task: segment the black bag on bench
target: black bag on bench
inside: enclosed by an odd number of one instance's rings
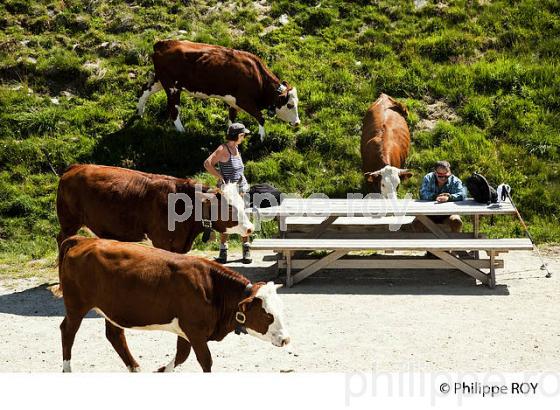
[[[251,186],[249,191],[250,199],[250,207],[265,208],[280,205],[281,201],[281,192],[276,188],[269,184],[264,183],[260,184],[256,184]],[[260,194],[257,198],[259,203],[254,203],[254,198],[256,194]]]
[[[491,186],[488,182],[485,177],[478,173],[474,172],[471,176],[467,178],[466,183],[467,188],[470,194],[474,199],[476,201],[480,203],[487,203],[485,204],[495,203],[498,201],[498,197],[496,189]]]

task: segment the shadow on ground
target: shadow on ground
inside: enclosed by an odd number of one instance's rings
[[[0,313],[5,314],[9,314],[22,316],[51,317],[56,316],[65,317],[65,309],[63,300],[55,298],[49,289],[52,284],[44,284],[21,291],[8,294],[0,295]],[[85,318],[94,318],[99,317],[95,312],[91,311]]]
[[[290,288],[284,287],[280,289],[278,293],[291,294],[297,294],[388,295],[431,295],[506,296],[510,294],[507,285],[497,285],[493,290],[484,285],[477,285],[474,279],[457,270],[396,270],[392,269],[367,271],[361,270],[330,270],[326,269],[318,272]],[[244,265],[234,258],[227,266],[241,273],[252,281],[267,281],[271,280],[277,283],[285,283],[285,273],[278,273],[274,265],[275,257],[270,258],[267,254],[263,260],[251,265]]]
[[[322,270],[290,288],[284,287],[279,290],[279,294],[321,294],[344,295],[430,295],[505,296],[510,295],[508,287],[504,285],[497,285],[493,290],[483,285],[476,285],[475,280],[456,270],[422,270],[410,271],[380,270],[364,272],[363,270]],[[21,291],[0,295],[0,313],[24,316],[48,317],[65,315],[63,300],[55,298],[49,289],[52,284],[45,284]],[[234,259],[227,266],[241,273],[253,282],[272,280],[277,283],[284,283],[285,274],[278,274],[273,262],[265,260],[252,265],[243,265],[239,259]],[[93,310],[85,318],[99,317]]]

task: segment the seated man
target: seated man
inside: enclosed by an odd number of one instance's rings
[[[432,200],[441,203],[449,201],[462,201],[465,197],[465,192],[461,180],[452,174],[449,162],[445,161],[438,161],[435,167],[435,171],[428,174],[424,177],[422,185],[420,189],[420,199],[425,200]],[[437,223],[444,223],[448,225],[452,232],[460,232],[462,228],[462,222],[459,215],[435,215],[428,217]],[[419,221],[415,220],[413,226],[416,231],[426,231],[426,229]]]

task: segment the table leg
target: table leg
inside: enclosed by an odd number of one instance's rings
[[[349,252],[346,250],[336,250],[327,255],[308,266],[293,276],[293,283],[297,283],[310,276],[319,270],[327,266],[331,263],[340,258]]]
[[[288,288],[292,287],[293,283],[293,279],[291,274],[292,268],[292,252],[290,251],[285,251],[286,265],[286,285]]]
[[[470,276],[480,281],[484,284],[489,284],[489,279],[488,275],[477,269],[471,266],[465,262],[458,258],[445,251],[431,251],[434,255],[441,259]]]
[[[490,260],[490,269],[488,286],[491,288],[494,288],[496,283],[495,270],[495,259],[496,253],[495,251],[491,251],[489,252]]]
[[[286,222],[286,217],[284,216],[279,216],[278,219],[279,234],[280,238],[284,239],[286,236],[287,229]]]
[[[305,238],[311,239],[315,239],[320,237],[323,232],[339,217],[337,216],[330,216],[322,222],[306,235]]]
[[[480,215],[477,214],[473,216],[473,237],[475,238],[479,238],[480,222]],[[480,252],[478,251],[474,251],[474,259],[480,259]]]
[[[426,215],[417,215],[416,218],[431,232],[438,238],[449,238],[448,234],[444,231]]]
[[[480,214],[479,216],[478,214],[473,216],[473,237],[475,238],[479,238],[480,220]]]

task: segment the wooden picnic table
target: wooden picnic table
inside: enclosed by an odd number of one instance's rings
[[[408,199],[367,199],[287,198],[279,206],[257,210],[257,220],[276,218],[279,224],[280,238],[270,239],[255,239],[251,245],[253,249],[271,249],[279,252],[278,268],[286,268],[286,283],[289,287],[323,268],[350,269],[389,269],[393,268],[438,269],[458,269],[491,287],[495,286],[495,268],[503,268],[503,260],[495,259],[498,254],[514,250],[532,250],[532,243],[527,239],[488,239],[479,233],[480,216],[503,215],[515,215],[515,208],[510,201],[487,205],[470,200],[443,203]],[[359,250],[372,250],[389,252],[400,251],[429,251],[438,259],[424,259],[401,257],[390,261],[371,258],[356,260],[340,259],[350,252]],[[452,233],[430,219],[431,215],[460,215],[473,217],[473,233]],[[399,228],[410,224],[414,218],[420,221],[425,228],[425,234]],[[354,236],[348,238],[340,237],[336,228],[336,224],[346,226]],[[315,250],[332,251],[322,258],[310,258],[308,253]],[[381,225],[385,228],[382,232],[369,230],[370,225]],[[305,227],[304,233],[291,231],[290,226]],[[489,259],[480,259],[480,251],[488,253]],[[300,269],[298,273],[292,276],[292,271]],[[470,251],[468,258],[463,255]],[[480,269],[488,269],[487,273]]]

